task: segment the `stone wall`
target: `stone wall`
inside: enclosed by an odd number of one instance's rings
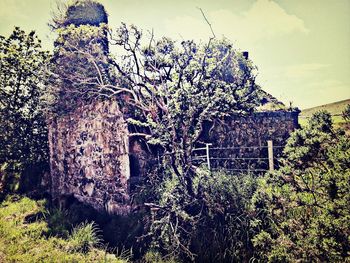
[[[248,164],[243,158],[250,158],[249,163],[253,168],[264,169],[268,169],[267,154],[267,141],[272,139],[274,147],[274,157],[279,157],[291,132],[299,127],[298,120],[299,111],[290,112],[288,111],[276,111],[272,112],[258,112],[250,115],[242,116],[234,116],[228,117],[223,120],[218,120],[214,122],[206,122],[201,137],[201,143],[211,143],[211,156],[213,159],[212,165],[220,167],[225,167],[246,168]],[[215,157],[224,158],[239,158],[233,163],[229,163],[222,160],[215,160]],[[222,150],[214,148],[224,148]],[[263,158],[260,160],[253,158]],[[257,161],[261,161],[260,165]],[[202,152],[201,155],[206,154]]]
[[[107,212],[115,214],[126,214],[130,210],[128,188],[128,182],[130,175],[128,129],[121,112],[116,101],[107,101],[103,102],[95,102],[91,104],[78,107],[72,112],[67,115],[51,120],[49,126],[50,158],[52,186],[52,193],[53,197],[68,196],[72,195],[80,201],[93,207],[98,210],[107,210]]]
[[[250,115],[242,116],[234,116],[228,117],[221,121],[219,119],[213,123],[205,122],[201,140],[204,141],[213,143],[213,145],[222,146],[232,145],[239,146],[260,146],[266,144],[266,140],[273,140],[276,145],[283,145],[291,132],[298,127],[298,116],[299,112],[276,111],[274,112],[258,112]]]
[[[73,196],[80,201],[91,206],[100,211],[106,211],[113,214],[126,214],[131,210],[130,197],[130,186],[133,182],[132,177],[136,179],[145,176],[145,171],[150,168],[152,157],[143,142],[133,138],[129,142],[129,133],[127,125],[116,101],[101,101],[78,107],[70,114],[51,120],[49,127],[49,134],[51,166],[52,194],[54,198],[65,196]],[[234,116],[212,122],[205,122],[203,132],[200,139],[201,143],[212,143],[210,154],[213,159],[211,162],[213,167],[224,168],[245,169],[247,164],[239,158],[267,158],[267,141],[272,139],[275,147],[275,157],[280,154],[291,132],[298,128],[298,112],[278,111],[280,112],[261,112],[246,116]],[[253,159],[249,163],[253,168],[262,169],[268,169],[267,161],[261,163]],[[238,158],[234,163],[215,159],[215,157],[226,158]],[[233,149],[216,150],[214,148],[231,148]],[[206,153],[197,153],[202,155]]]

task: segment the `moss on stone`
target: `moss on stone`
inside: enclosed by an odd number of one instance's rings
[[[77,26],[83,25],[87,25],[98,26],[103,23],[108,24],[108,19],[107,14],[103,5],[95,1],[91,0],[87,0],[83,1],[81,0],[77,0],[72,4],[68,6],[64,23],[64,27],[68,25],[73,24]]]

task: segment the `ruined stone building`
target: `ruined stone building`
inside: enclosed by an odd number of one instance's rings
[[[128,135],[128,126],[116,100],[98,101],[77,106],[67,114],[49,119],[49,134],[52,193],[54,198],[61,196],[73,196],[80,201],[93,207],[98,210],[105,210],[110,213],[127,214],[131,208],[129,190],[129,184],[132,177],[142,177],[147,161],[147,153],[140,142],[136,139],[130,139]],[[224,124],[214,123],[207,123],[203,132],[202,142],[210,142],[218,146],[234,145],[238,146],[251,145],[263,145],[268,140],[272,140],[278,145],[283,145],[289,135],[298,125],[298,112],[280,111],[259,112],[249,116],[233,116],[227,119]],[[68,26],[72,24],[78,26],[87,24],[98,27],[100,23],[107,23],[107,18],[101,5],[93,5],[88,7],[80,6],[69,9],[67,20],[63,26]],[[97,15],[101,10],[105,15],[101,17]],[[80,16],[86,12],[90,16]],[[108,48],[103,52],[108,52]]]

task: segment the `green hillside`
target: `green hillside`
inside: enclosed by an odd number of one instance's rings
[[[350,99],[348,99],[346,100],[340,101],[323,105],[310,108],[302,110],[301,114],[299,115],[303,116],[308,117],[312,115],[314,113],[321,110],[326,110],[332,114],[333,115],[337,115],[342,113],[342,112],[349,103],[350,105]]]
[[[346,126],[344,122],[345,122],[341,115],[343,110],[345,109],[348,104],[350,104],[350,99],[340,101],[336,102],[318,106],[302,110],[299,117],[299,122],[302,126],[306,124],[309,117],[310,117],[316,112],[321,110],[325,110],[332,114],[332,118],[334,123],[338,126]]]

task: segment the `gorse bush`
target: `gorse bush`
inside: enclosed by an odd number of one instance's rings
[[[276,172],[267,174],[259,183],[259,187],[253,198],[253,203],[258,214],[253,223],[261,228],[260,233],[254,237],[253,241],[257,258],[272,262],[342,262],[350,260],[350,223],[350,138],[342,132],[333,130],[330,113],[322,112],[314,114],[307,127],[293,133],[286,146],[281,168]]]
[[[165,255],[177,257],[183,260],[195,260],[199,262],[223,262],[240,261],[250,257],[252,249],[251,239],[254,233],[251,224],[251,217],[248,211],[250,200],[256,187],[256,180],[254,176],[250,175],[228,173],[223,171],[210,173],[202,171],[196,175],[193,182],[195,197],[186,195],[176,177],[168,178],[162,185],[159,191],[159,209],[155,208],[154,220],[150,230],[153,235],[153,248],[162,251]]]

